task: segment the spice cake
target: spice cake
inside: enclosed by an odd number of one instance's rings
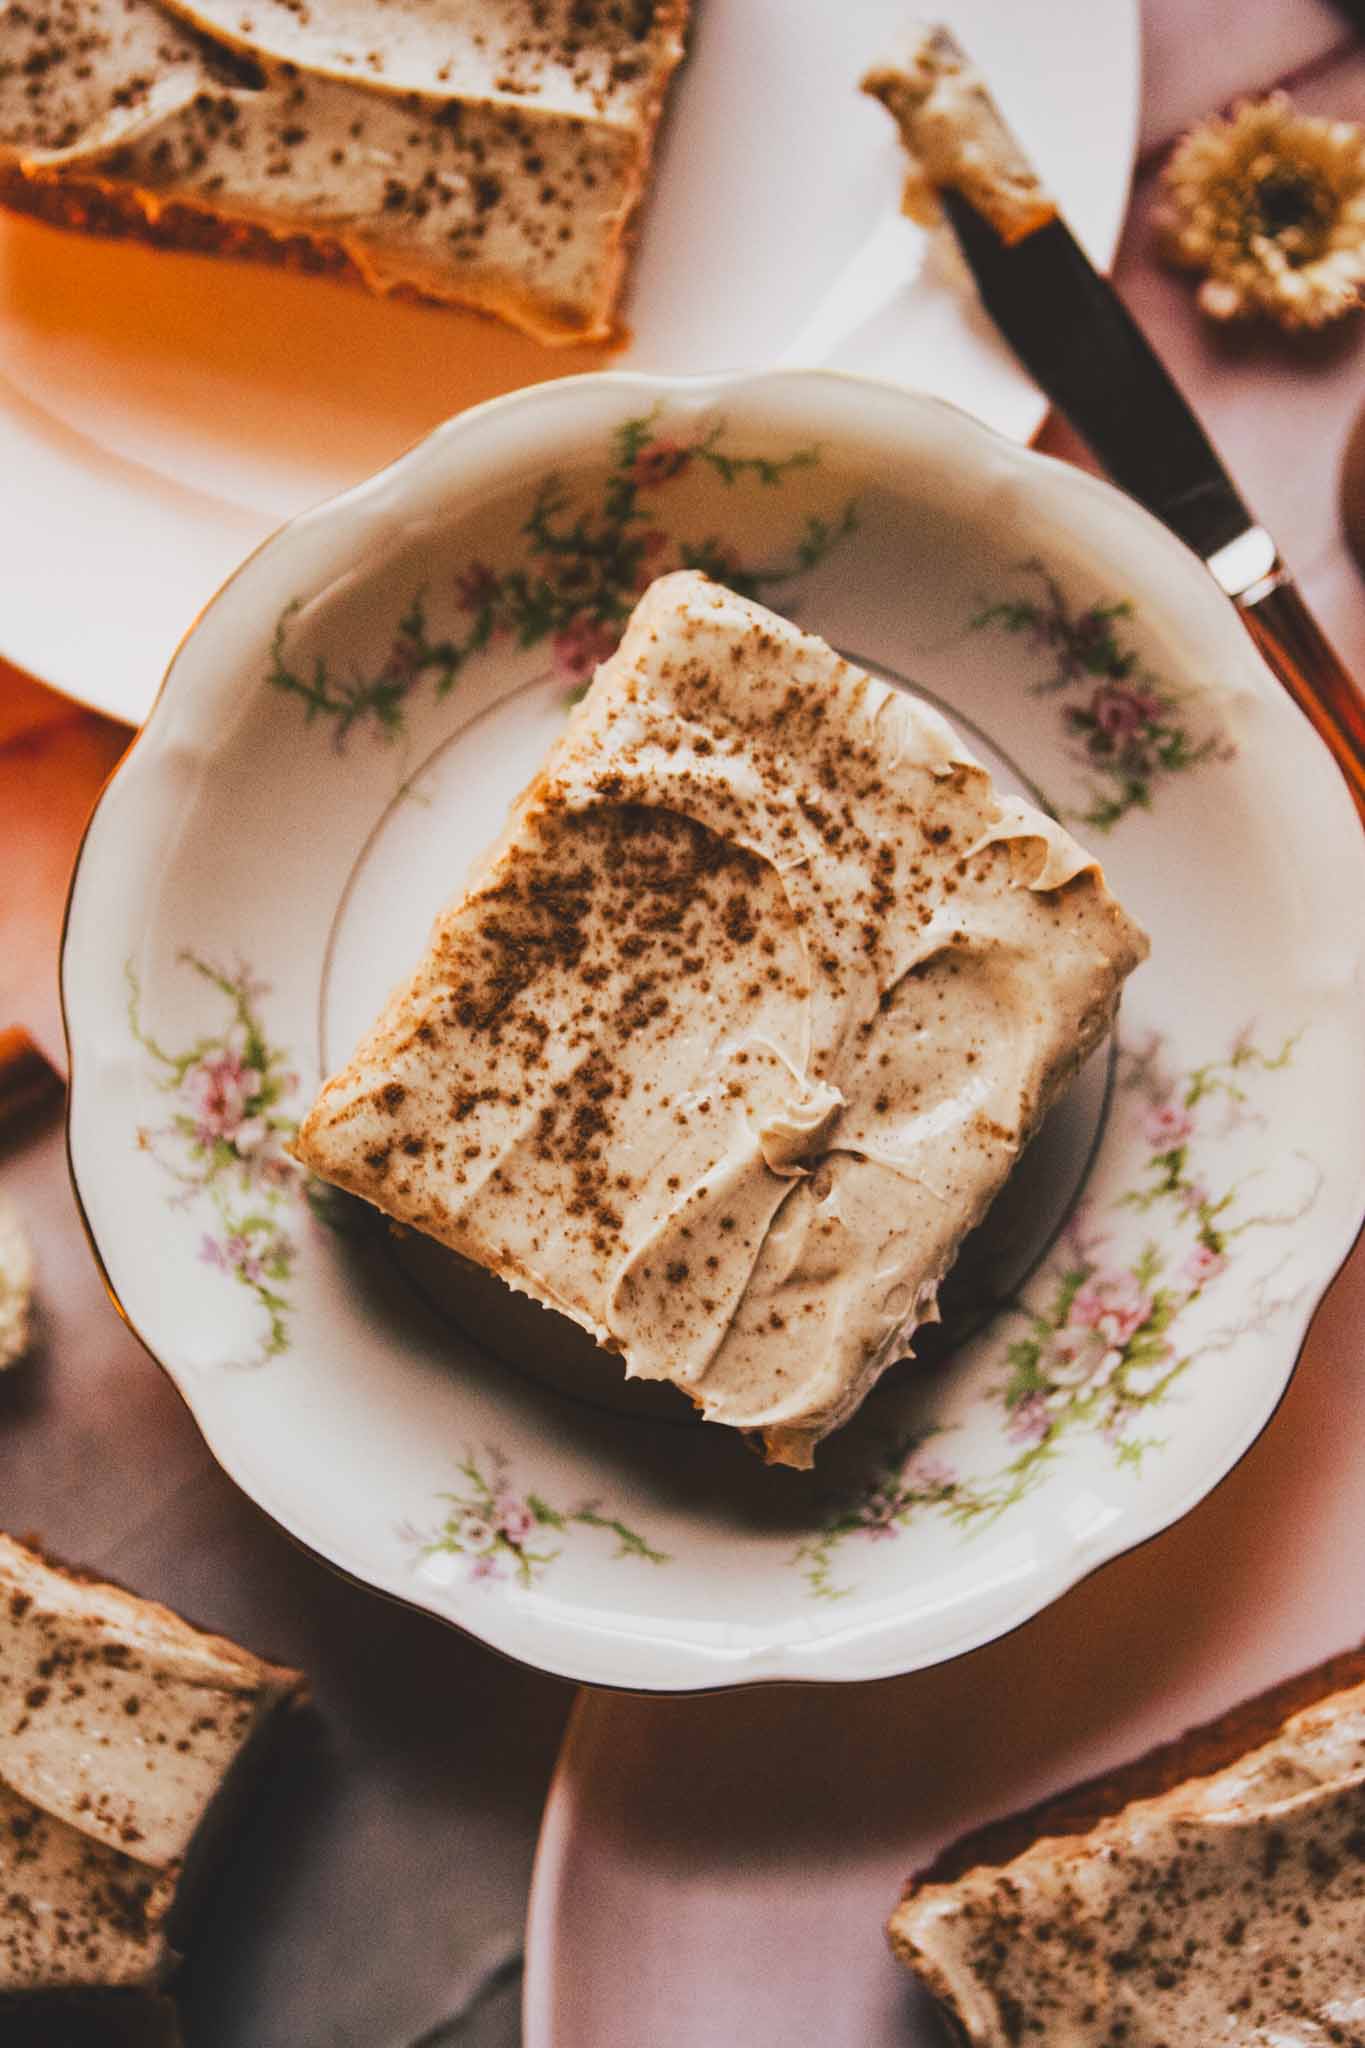
[[[0,200],[54,222],[192,249],[283,260],[303,269],[352,273],[380,292],[402,287],[433,300],[485,309],[548,343],[609,337],[668,80],[681,57],[688,0],[389,0],[377,8],[339,0],[0,0]]]
[[[202,1633],[162,1606],[59,1567],[7,1536],[0,1536],[0,1898],[0,2040],[44,1998],[84,2000],[89,1992],[153,1992],[173,1965],[168,1922],[181,1897],[187,1867],[226,1818],[225,1791],[268,1720],[303,1690],[300,1674],[273,1666],[222,1638]]]
[[[1312,2048],[1361,2043],[1365,2033],[1365,1652],[1338,1657],[1110,1775],[963,1839],[909,1885],[888,1929],[897,1955],[928,1985],[971,2048],[1066,2042],[1069,2048],[1210,2048],[1216,2043]]]
[[[1021,800],[1002,797],[943,717],[841,659],[821,641],[692,571],[654,582],[496,845],[436,925],[425,956],[344,1069],[326,1083],[295,1140],[301,1161],[571,1318],[623,1359],[628,1377],[673,1380],[710,1419],[761,1434],[770,1460],[806,1467],[818,1440],[848,1417],[918,1324],[935,1317],[938,1284],[1056,1093],[1110,1026],[1123,980],[1147,943],[1107,890],[1097,865],[1058,824]]]

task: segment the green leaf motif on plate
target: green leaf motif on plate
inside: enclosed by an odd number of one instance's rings
[[[299,1247],[291,1224],[308,1178],[283,1148],[297,1126],[286,1105],[299,1084],[286,1053],[269,1041],[258,1006],[269,990],[242,965],[228,972],[186,949],[178,958],[222,997],[225,1018],[220,1027],[179,1050],[167,1049],[143,1022],[141,986],[133,962],[126,965],[131,1033],[148,1058],[153,1086],[170,1100],[166,1122],[138,1128],[138,1147],[153,1154],[175,1185],[171,1205],[208,1213],[198,1252],[202,1262],[249,1290],[262,1311],[265,1326],[255,1363],[281,1355],[289,1346],[290,1287]]]
[[[995,629],[1024,637],[1052,660],[1052,671],[1031,686],[1035,694],[1065,696],[1061,717],[1089,783],[1087,808],[1067,815],[1092,828],[1108,832],[1133,809],[1151,810],[1156,785],[1173,775],[1233,757],[1232,745],[1218,732],[1195,733],[1190,722],[1190,700],[1144,666],[1122,629],[1134,613],[1128,600],[1095,603],[1073,610],[1057,580],[1036,560],[1021,565],[1036,583],[1036,593],[994,601],[979,609],[970,623],[975,630]]]
[[[620,1518],[603,1513],[599,1502],[558,1509],[535,1491],[518,1489],[511,1482],[509,1461],[501,1451],[489,1446],[484,1461],[468,1448],[458,1466],[464,1485],[438,1496],[446,1504],[442,1523],[434,1533],[405,1528],[400,1534],[419,1549],[419,1568],[426,1579],[439,1585],[453,1578],[457,1560],[464,1560],[469,1579],[488,1581],[511,1578],[529,1588],[561,1554],[563,1546],[554,1542],[576,1526],[606,1532],[615,1538],[615,1558],[633,1558],[658,1565],[671,1561]]]
[[[836,1580],[836,1555],[850,1539],[886,1539],[934,1510],[965,1531],[989,1525],[1034,1490],[1071,1440],[1099,1436],[1119,1466],[1140,1473],[1145,1458],[1164,1447],[1164,1438],[1136,1432],[1198,1360],[1274,1311],[1251,1301],[1236,1312],[1229,1330],[1189,1348],[1180,1339],[1191,1307],[1235,1270],[1238,1241],[1251,1232],[1297,1223],[1316,1199],[1316,1185],[1286,1213],[1257,1212],[1247,1206],[1245,1181],[1214,1185],[1201,1161],[1202,1140],[1222,1135],[1254,1114],[1247,1085],[1254,1075],[1272,1075],[1291,1064],[1295,1040],[1268,1054],[1242,1036],[1226,1056],[1175,1075],[1166,1069],[1158,1038],[1122,1054],[1118,1113],[1135,1124],[1146,1164],[1139,1180],[1114,1200],[1103,1220],[1080,1206],[1028,1301],[1010,1311],[1015,1325],[1000,1354],[1000,1377],[987,1389],[1010,1451],[992,1472],[968,1473],[944,1450],[944,1431],[917,1431],[892,1444],[865,1485],[829,1506],[820,1531],[800,1546],[795,1556],[813,1596],[833,1600],[854,1589]],[[1123,1218],[1135,1215],[1152,1219],[1140,1242],[1116,1250],[1111,1243]]]
[[[500,640],[524,649],[550,641],[556,670],[567,684],[583,686],[616,646],[636,601],[651,581],[674,568],[698,569],[751,598],[765,597],[816,567],[858,527],[856,505],[851,501],[829,517],[809,514],[786,559],[767,565],[748,564],[719,534],[685,542],[661,525],[655,499],[692,469],[707,469],[727,487],[778,490],[792,474],[820,466],[820,448],[802,445],[779,457],[731,451],[724,420],[694,438],[668,432],[662,408],[624,423],[613,435],[608,466],[595,504],[584,506],[556,475],[542,479],[521,530],[522,558],[508,567],[472,559],[452,575],[448,592],[461,623],[439,634],[432,627],[433,592],[429,584],[415,591],[395,628],[387,654],[375,672],[343,674],[319,655],[307,664],[290,652],[290,640],[303,600],[288,605],[274,629],[268,680],[273,688],[302,702],[307,720],[328,720],[339,746],[361,725],[390,740],[402,733],[406,705],[422,684],[445,697],[471,658]]]

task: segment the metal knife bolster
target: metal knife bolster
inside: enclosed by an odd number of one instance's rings
[[[1263,527],[1252,525],[1238,536],[1206,557],[1206,566],[1226,595],[1243,608],[1257,603],[1288,578],[1272,536]]]
[[[1266,529],[1254,525],[1206,558],[1206,567],[1236,607],[1264,659],[1334,755],[1365,818],[1365,700],[1308,609]]]
[[[1221,589],[1232,600],[1264,660],[1332,752],[1365,819],[1365,700],[1304,602],[1268,531],[1252,524],[1236,538],[1206,557],[1206,566]]]

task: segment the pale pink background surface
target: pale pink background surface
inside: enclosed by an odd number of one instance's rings
[[[593,1699],[581,1709],[552,1810],[533,1966],[532,2018],[562,2048],[732,2040],[915,2041],[918,2022],[880,1943],[899,1873],[961,1827],[1094,1769],[1365,1633],[1365,1252],[1358,1248],[1318,1317],[1284,1406],[1241,1468],[1176,1530],[1102,1572],[1009,1639],[941,1671],[873,1688],[669,1702]],[[187,1999],[190,2048],[390,2048],[455,2041],[515,2041],[515,1971],[535,1830],[572,1692],[350,1587],[298,1552],[216,1470],[172,1388],[123,1327],[103,1292],[66,1181],[58,1124],[0,1149],[0,1181],[26,1208],[39,1253],[41,1300],[34,1357],[0,1382],[0,1519],[312,1672],[318,1730],[227,1868]],[[1302,105],[1365,120],[1365,49],[1326,0],[1148,0],[1143,161],[1117,273],[1125,294],[1201,413],[1344,656],[1365,672],[1365,586],[1339,538],[1335,471],[1350,419],[1365,393],[1365,321],[1308,350],[1209,336],[1192,311],[1189,286],[1154,262],[1150,218],[1157,168],[1181,125],[1234,94],[1291,77]],[[55,958],[65,882],[89,801],[128,737],[0,666],[0,1024],[21,1023],[60,1061]],[[717,2031],[716,1988],[749,1986],[750,2004]],[[1043,446],[1076,454],[1064,430],[1049,428]]]

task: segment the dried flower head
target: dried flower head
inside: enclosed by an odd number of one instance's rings
[[[1286,96],[1279,92],[1263,101],[1242,103],[1229,118],[1214,118],[1193,129],[1175,150],[1165,173],[1167,200],[1160,222],[1167,251],[1176,262],[1207,272],[1197,296],[1203,311],[1220,320],[1263,314],[1287,329],[1317,328],[1360,305],[1365,284],[1365,130],[1351,123],[1296,114]]]

